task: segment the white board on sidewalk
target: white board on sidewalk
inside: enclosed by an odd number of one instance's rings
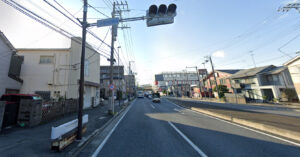
[[[51,140],[58,139],[60,139],[62,135],[66,134],[67,133],[76,128],[77,128],[78,124],[78,119],[76,119],[61,125],[57,127],[52,127],[51,134]],[[83,124],[86,124],[88,121],[88,115],[86,115],[88,114],[84,115],[82,119],[83,119]]]

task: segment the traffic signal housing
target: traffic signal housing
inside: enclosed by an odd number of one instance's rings
[[[161,4],[158,8],[156,5],[152,5],[148,8],[150,9],[146,11],[147,23],[147,25],[148,27],[153,26],[168,24],[174,23],[174,18],[176,15],[176,8],[177,8],[176,4],[171,4],[167,7],[165,4]]]

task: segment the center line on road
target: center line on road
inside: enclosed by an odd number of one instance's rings
[[[168,122],[172,127],[174,129],[178,132],[176,133],[179,133],[184,139],[186,141],[193,147],[195,151],[197,151],[198,154],[202,157],[207,157],[207,155],[196,146],[192,141],[179,130],[172,122],[168,121]]]

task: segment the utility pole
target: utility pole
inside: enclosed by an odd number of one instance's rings
[[[187,94],[187,90],[188,80],[188,76],[187,69],[185,70],[186,72],[186,78],[185,89],[185,93],[187,97],[188,95]]]
[[[115,35],[116,31],[115,33],[115,27],[117,27],[116,25],[112,25],[112,29],[111,33],[112,33],[111,45],[111,49],[110,64],[110,82],[109,80],[110,86],[113,86],[113,72],[114,56],[114,47]],[[108,111],[109,114],[114,115],[114,89],[110,89],[109,92],[109,101],[110,107]],[[113,2],[113,5],[112,18],[115,18],[115,2]]]
[[[119,98],[119,107],[120,105],[120,101],[121,97],[120,99],[120,93],[123,93],[119,90],[121,89],[121,85],[120,72],[120,66],[119,65],[120,61],[119,52],[120,54],[119,48],[120,50],[121,46],[118,46],[118,79],[119,85],[118,90],[119,88],[118,95],[119,93],[118,97],[119,96],[118,100]]]
[[[253,63],[255,68],[256,68],[256,65],[254,57],[253,51],[251,51],[249,52],[252,58]]]
[[[80,70],[80,74],[79,91],[79,101],[78,118],[78,122],[77,139],[80,140],[81,140],[82,136],[82,117],[84,98],[84,76],[85,58],[85,53],[86,35],[86,28],[88,27],[87,20],[87,0],[84,0],[83,15],[83,21],[81,22],[82,28],[82,43],[81,43],[82,48]]]
[[[217,82],[215,74],[214,67],[212,61],[211,56],[208,56],[211,64],[213,74],[216,86],[217,94],[218,92],[218,98],[220,96]]]
[[[135,61],[129,61],[129,68],[128,66],[129,70],[129,90],[130,98],[132,93],[131,91],[134,91],[132,90],[134,89],[131,90],[132,86],[131,88],[131,76],[134,76],[133,75],[133,74],[131,70],[131,63]],[[133,78],[134,77],[132,77],[132,78]]]
[[[201,85],[200,78],[198,70],[198,67],[196,66],[194,67],[185,67],[188,68],[195,68],[196,70],[198,80],[198,84],[200,92],[200,96],[199,94],[200,98],[202,98],[202,92]]]

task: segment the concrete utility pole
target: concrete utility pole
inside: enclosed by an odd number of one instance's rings
[[[119,88],[118,95],[119,93],[118,97],[119,96],[118,100],[119,98],[119,107],[120,105],[120,100],[121,102],[120,98],[121,100],[120,96],[120,92],[123,93],[119,90],[121,89],[121,85],[120,72],[120,66],[119,65],[120,61],[119,52],[120,54],[119,48],[120,50],[121,46],[118,46],[118,80],[119,84],[117,85],[119,85],[118,90]]]
[[[188,95],[187,94],[187,90],[188,80],[188,76],[187,69],[185,70],[186,74],[186,78],[185,89],[185,93],[187,97]]]
[[[85,58],[85,53],[86,35],[86,28],[88,27],[87,20],[87,0],[84,0],[83,15],[83,21],[81,22],[82,28],[82,48],[80,70],[80,74],[79,91],[79,101],[78,118],[78,122],[77,139],[80,140],[81,140],[82,136],[82,117],[84,98],[84,76]]]
[[[131,74],[132,76],[133,74],[131,70],[131,63],[135,61],[129,61],[129,68],[128,66],[129,70],[129,93],[131,98],[132,91],[131,93],[132,90],[133,92],[133,88],[131,91]]]
[[[208,56],[211,64],[213,74],[216,86],[217,94],[218,92],[218,98],[219,96],[219,91],[217,82],[214,69],[213,63],[211,57],[212,56]]]
[[[115,27],[117,27],[116,25],[112,25],[112,29],[111,33],[112,33],[111,45],[111,49],[110,64],[110,82],[109,80],[110,86],[113,86],[113,73],[114,57],[114,47],[115,35],[116,31],[115,33]],[[109,114],[114,115],[114,89],[110,89],[109,92],[109,101],[110,107],[108,111]],[[113,2],[113,5],[112,18],[115,18],[115,2]]]
[[[253,51],[251,51],[249,52],[252,58],[253,63],[255,68],[256,68],[256,65],[254,57]]]
[[[202,98],[202,92],[201,85],[200,78],[198,70],[198,67],[196,66],[194,67],[185,67],[188,68],[195,68],[196,70],[198,80],[198,84],[200,92],[200,98]]]

